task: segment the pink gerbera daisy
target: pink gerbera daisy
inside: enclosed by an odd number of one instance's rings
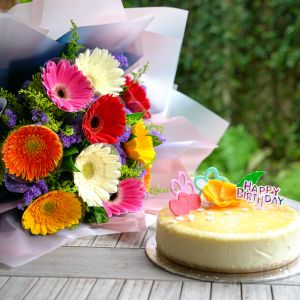
[[[145,196],[145,189],[143,181],[133,178],[129,178],[120,182],[118,192],[112,195],[110,200],[108,202],[104,202],[104,206],[106,210],[109,217],[113,215],[120,215],[141,210]]]
[[[71,112],[76,112],[81,110],[85,108],[90,102],[92,98],[93,94],[92,89],[90,83],[80,70],[78,69],[76,65],[71,65],[69,61],[65,60],[60,60],[57,64],[53,61],[49,61],[43,69],[42,74],[42,83],[46,90],[47,94],[57,107],[64,111]]]

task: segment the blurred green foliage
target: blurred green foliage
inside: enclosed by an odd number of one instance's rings
[[[200,0],[196,1],[160,0],[124,0],[124,7],[151,6],[171,6],[189,10],[188,22],[176,79],[179,89],[231,122],[232,126],[224,136],[218,149],[205,161],[201,165],[199,171],[203,171],[208,165],[217,165],[232,181],[255,169],[264,169],[269,173],[264,177],[267,183],[280,185],[285,196],[300,200],[300,116],[300,9],[299,0]]]

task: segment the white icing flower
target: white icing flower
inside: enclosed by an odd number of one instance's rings
[[[118,189],[119,178],[121,174],[119,170],[121,166],[117,152],[112,149],[114,148],[100,143],[91,145],[86,148],[80,153],[75,162],[75,165],[80,172],[74,172],[74,182],[78,189],[79,194],[86,203],[90,206],[102,206],[102,201],[108,201],[110,197],[110,193],[116,193]]]
[[[88,49],[83,53],[79,54],[78,58],[76,58],[75,63],[78,68],[88,79],[91,83],[94,89],[94,91],[102,95],[109,94],[113,94],[115,95],[122,91],[121,86],[125,83],[125,79],[122,77],[124,72],[119,66],[119,62],[105,49],[95,48],[92,52]]]

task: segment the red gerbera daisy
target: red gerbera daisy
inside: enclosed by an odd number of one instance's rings
[[[137,82],[132,79],[128,76],[125,77],[126,80],[126,84],[125,82],[126,90],[121,96],[125,103],[126,107],[132,111],[133,112],[144,112],[144,118],[151,118],[151,114],[147,111],[150,109],[150,102],[147,96],[145,88]]]
[[[86,138],[92,143],[102,143],[115,144],[119,136],[120,136],[124,133],[126,121],[124,107],[119,98],[111,95],[104,95],[97,99],[89,108],[85,113],[82,125],[83,131]]]

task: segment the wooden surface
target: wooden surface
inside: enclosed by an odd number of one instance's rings
[[[169,300],[183,299],[188,300],[283,300],[300,300],[300,275],[280,281],[263,284],[227,284],[211,282],[203,282],[177,276],[169,273],[155,266],[147,258],[144,251],[147,239],[154,234],[155,229],[151,226],[147,232],[116,234],[104,236],[93,236],[68,242],[65,246],[26,265],[16,268],[10,268],[0,265],[0,300],[20,299],[33,300],[48,300],[57,299],[61,300],[100,299],[123,299],[138,300],[149,299],[154,300],[158,299]]]

